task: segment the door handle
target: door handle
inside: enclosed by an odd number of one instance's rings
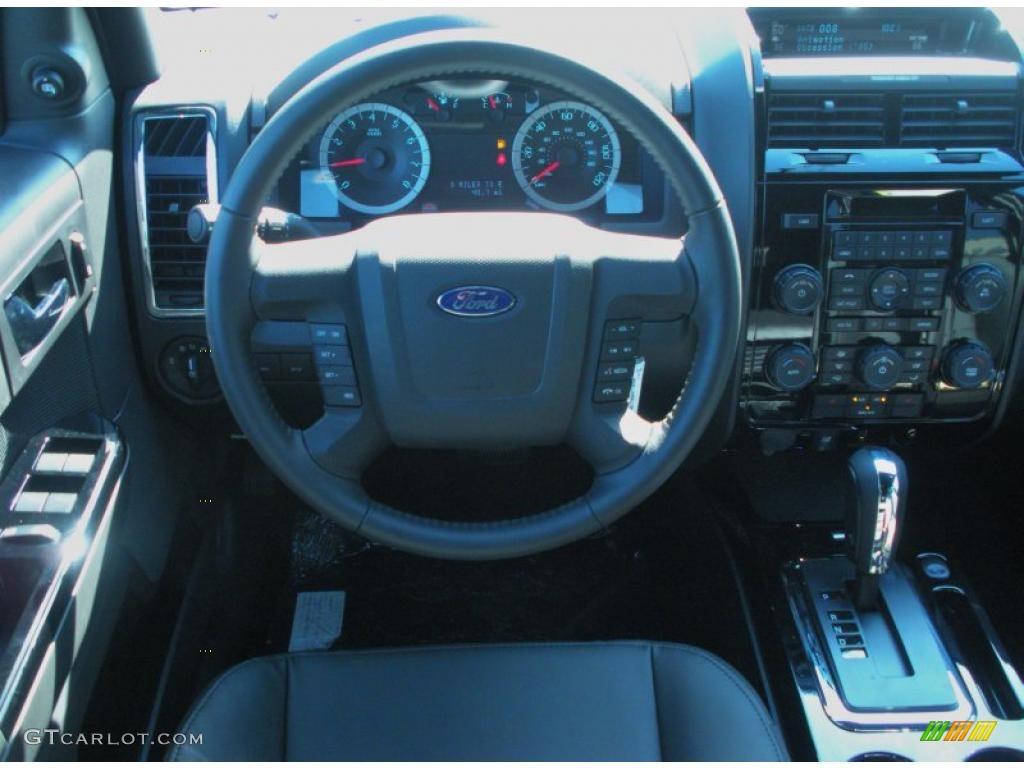
[[[34,306],[17,294],[11,296],[5,303],[4,311],[20,353],[24,356],[41,342],[58,321],[69,300],[71,293],[70,281],[65,276],[54,283],[40,298]]]

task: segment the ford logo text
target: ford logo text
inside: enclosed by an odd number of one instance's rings
[[[437,297],[437,306],[446,313],[462,317],[487,317],[497,315],[509,311],[516,305],[517,299],[512,293],[500,288],[484,286],[463,286],[446,290]]]

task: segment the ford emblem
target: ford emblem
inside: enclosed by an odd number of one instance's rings
[[[512,293],[500,288],[484,286],[463,286],[446,290],[437,297],[437,304],[443,312],[462,317],[487,317],[497,315],[509,311],[515,306],[517,299]]]

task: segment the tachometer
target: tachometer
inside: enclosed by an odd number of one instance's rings
[[[430,167],[430,149],[423,131],[410,115],[394,106],[382,103],[362,103],[345,110],[334,119],[324,133],[320,146],[320,163],[323,173],[334,180],[336,194],[342,204],[357,212],[374,215],[393,213],[410,204],[420,192],[428,179]]]
[[[584,209],[600,200],[617,178],[621,162],[621,150],[617,133],[606,117],[597,110],[579,102],[558,101],[539,108],[526,119],[515,136],[512,151],[513,167],[516,179],[528,197],[538,204],[551,210],[566,212]]]

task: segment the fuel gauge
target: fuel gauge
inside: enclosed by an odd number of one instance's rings
[[[497,124],[503,122],[507,114],[511,112],[513,107],[513,101],[511,96],[505,92],[495,92],[481,98],[482,108],[492,122]]]

